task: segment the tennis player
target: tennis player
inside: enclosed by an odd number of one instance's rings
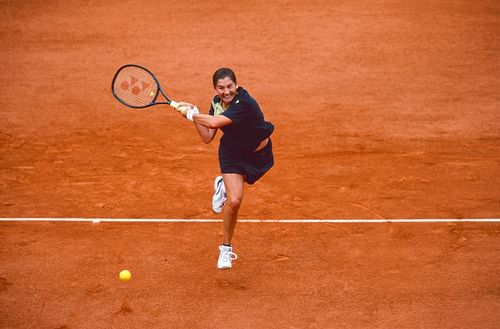
[[[218,213],[224,211],[223,232],[223,243],[219,248],[218,269],[228,269],[232,267],[232,261],[237,259],[237,255],[233,252],[232,239],[236,224],[239,210],[242,202],[245,183],[253,184],[261,178],[274,164],[271,137],[275,127],[272,123],[265,121],[264,116],[258,104],[244,88],[238,86],[235,74],[230,68],[220,68],[213,74],[213,84],[216,94],[212,101],[209,114],[201,114],[195,105],[184,102],[180,102],[179,112],[189,120],[193,121],[196,129],[204,143],[210,143],[214,138],[219,128],[223,131],[223,135],[220,139],[218,154],[220,168],[222,175],[215,178],[212,204],[213,212]]]

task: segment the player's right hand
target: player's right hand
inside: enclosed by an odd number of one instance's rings
[[[187,113],[190,109],[194,107],[194,105],[190,103],[186,102],[178,102],[179,106],[175,109],[180,113],[185,117],[186,117]]]
[[[188,120],[193,121],[193,116],[194,114],[198,114],[199,112],[198,108],[194,105],[190,103],[184,102],[179,102],[179,105],[177,109],[176,110],[182,114],[182,115],[188,119]]]

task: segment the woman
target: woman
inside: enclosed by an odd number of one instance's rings
[[[257,103],[244,88],[238,86],[235,74],[230,68],[220,68],[213,74],[213,84],[216,94],[213,98],[209,114],[200,114],[196,106],[189,103],[181,102],[178,111],[189,120],[193,121],[202,141],[209,144],[214,138],[218,129],[222,130],[224,134],[220,140],[218,155],[220,168],[222,175],[215,179],[212,206],[214,212],[219,213],[224,209],[223,233],[223,243],[219,248],[218,269],[227,269],[232,267],[232,260],[237,259],[231,244],[234,231],[237,221],[238,213],[243,197],[244,183],[253,184],[265,174],[274,164],[272,149],[272,143],[270,137],[274,130],[273,124],[264,120],[264,116]]]

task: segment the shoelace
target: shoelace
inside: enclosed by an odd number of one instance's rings
[[[221,250],[224,263],[230,260],[234,260],[238,259],[237,254],[236,254],[233,252],[229,251],[225,251]]]
[[[237,255],[235,253],[231,252],[224,252],[223,257],[223,261],[227,262],[228,261],[236,260],[237,259]]]

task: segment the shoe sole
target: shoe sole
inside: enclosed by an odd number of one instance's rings
[[[222,189],[223,180],[221,177],[220,179],[216,179],[214,183],[214,196],[212,199],[212,209],[214,213],[218,214],[222,212],[222,208],[218,211],[214,209],[213,205],[215,201],[215,195],[219,194],[221,189]],[[222,185],[221,183],[222,181]]]
[[[233,267],[231,266],[227,267],[217,267],[218,270],[225,270],[230,269]]]

